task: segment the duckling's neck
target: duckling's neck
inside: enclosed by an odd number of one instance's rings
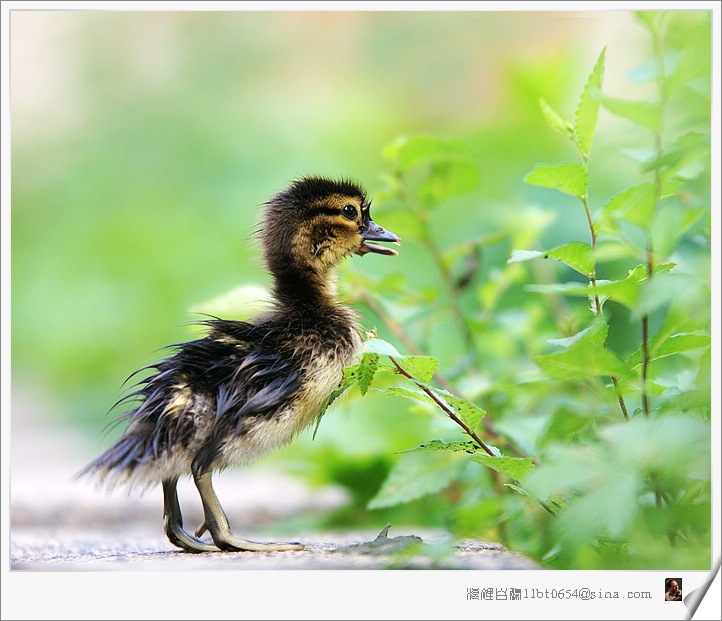
[[[337,294],[335,274],[331,268],[322,273],[309,269],[289,269],[273,272],[274,282],[273,292],[280,308],[290,311],[295,310],[305,313],[322,313],[338,309],[339,305]]]

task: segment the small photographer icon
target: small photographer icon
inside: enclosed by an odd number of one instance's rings
[[[682,601],[682,578],[667,578],[665,581],[665,601]]]

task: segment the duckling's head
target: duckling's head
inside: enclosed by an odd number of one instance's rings
[[[269,269],[276,278],[323,276],[344,257],[354,254],[363,255],[370,253],[397,255],[396,250],[373,243],[378,241],[400,243],[397,236],[377,225],[370,217],[370,204],[362,188],[353,182],[345,180],[337,181],[319,177],[306,177],[292,183],[290,187],[273,197],[266,205],[261,234],[264,250],[264,256]]]

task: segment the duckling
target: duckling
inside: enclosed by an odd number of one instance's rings
[[[370,254],[397,255],[396,251],[373,242],[401,243],[397,236],[372,221],[366,192],[355,182],[305,176],[266,203],[260,232],[265,263],[272,278],[273,305],[268,312],[247,323],[216,318],[201,322],[208,330],[206,337],[173,346],[174,354],[139,371],[150,369],[154,372],[136,384],[140,388],[120,401],[135,399],[137,406],[122,416],[129,424],[119,440],[78,474],[93,476],[110,487],[119,484],[144,487],[161,482],[164,498],[163,512],[165,532],[171,543],[189,552],[226,551],[280,551],[304,549],[300,542],[268,543],[249,541],[233,534],[226,515],[213,489],[211,475],[231,465],[248,463],[286,444],[314,422],[362,343],[355,312],[337,299],[334,268],[345,256]],[[192,535],[185,531],[177,493],[178,479],[191,475],[202,501],[204,521]],[[207,530],[213,543],[199,539]]]

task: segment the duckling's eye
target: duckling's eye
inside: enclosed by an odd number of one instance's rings
[[[352,204],[348,204],[343,207],[342,211],[342,215],[351,220],[357,219],[358,211]]]

